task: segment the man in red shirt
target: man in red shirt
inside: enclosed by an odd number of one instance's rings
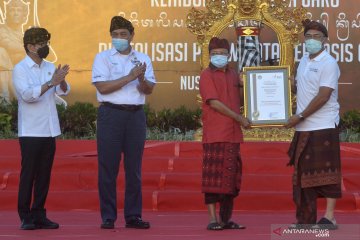
[[[210,61],[209,67],[202,72],[200,78],[200,93],[202,98],[203,144],[202,188],[202,191],[205,195],[205,203],[208,207],[210,222],[207,227],[208,230],[237,229],[242,229],[246,227],[230,221],[233,208],[233,200],[238,194],[240,189],[242,168],[242,162],[240,156],[240,142],[242,142],[242,137],[241,126],[246,128],[250,127],[249,121],[240,114],[240,87],[242,83],[236,71],[228,67],[228,62],[230,46],[227,40],[214,37],[210,41],[209,45]],[[219,220],[216,215],[216,203],[220,202]]]

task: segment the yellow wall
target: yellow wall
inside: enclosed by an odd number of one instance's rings
[[[185,24],[186,16],[192,6],[203,8],[205,0],[90,0],[22,0],[29,3],[29,16],[24,28],[35,24],[47,28],[52,35],[51,44],[53,51],[47,60],[53,61],[57,58],[56,64],[69,64],[71,68],[68,80],[72,87],[72,92],[66,99],[70,104],[76,101],[83,101],[96,103],[95,89],[91,84],[91,70],[94,57],[100,51],[108,47],[111,41],[109,33],[109,25],[111,17],[117,15],[122,15],[133,21],[135,28],[135,39],[136,49],[144,51],[145,46],[149,48],[147,52],[153,60],[153,64],[158,83],[154,92],[148,99],[151,106],[156,109],[176,107],[182,105],[193,108],[197,107],[196,99],[198,75],[200,70],[199,59],[199,50],[196,46],[196,37],[188,31]],[[358,11],[351,7],[356,4],[358,0],[309,1],[305,0],[292,0],[292,5],[306,4],[314,20],[324,20],[328,23],[332,52],[335,57],[338,51],[339,62],[342,72],[341,84],[339,88],[340,96],[340,101],[344,110],[359,108],[359,82],[356,76],[360,76],[359,59],[359,39],[360,17],[357,18]],[[1,81],[5,81],[6,69],[1,62],[5,62],[6,54],[2,55],[1,48],[7,49],[0,39],[0,61]],[[0,15],[0,31],[6,24],[4,5],[0,5],[1,10]],[[236,44],[235,34],[231,28],[222,34]],[[339,20],[348,21],[349,35],[346,39],[347,27],[341,27]],[[333,6],[321,6],[321,2],[331,2]],[[302,46],[299,46],[298,59],[302,54]],[[7,50],[8,55],[15,55],[15,51]],[[270,40],[265,35],[263,39]],[[345,17],[338,14],[345,13]],[[269,41],[276,42],[276,38]],[[310,5],[311,1],[316,5]],[[189,7],[183,5],[189,3]],[[330,17],[326,20],[326,14]]]

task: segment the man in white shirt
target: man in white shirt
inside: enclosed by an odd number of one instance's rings
[[[21,221],[21,229],[26,230],[41,229],[54,229],[59,228],[59,224],[49,220],[46,215],[46,209],[44,208],[49,188],[52,166],[56,148],[55,137],[61,134],[55,100],[55,94],[64,95],[68,93],[70,89],[69,85],[66,83],[65,78],[69,71],[69,65],[55,67],[55,65],[44,60],[49,55],[49,41],[51,36],[46,29],[34,27],[25,31],[23,40],[26,53],[26,57],[15,66],[12,77],[18,100],[18,134],[22,157],[18,199],[18,211]],[[32,192],[35,194],[32,198]]]
[[[94,61],[92,75],[92,82],[97,90],[97,99],[100,104],[97,122],[98,172],[98,182],[102,223],[100,228],[107,229],[113,229],[117,216],[117,204],[116,183],[122,153],[124,157],[125,181],[125,194],[124,215],[126,223],[125,227],[131,228],[146,229],[150,227],[150,223],[142,220],[141,164],[146,135],[146,120],[143,108],[145,101],[145,95],[151,94],[156,82],[150,58],[146,55],[132,49],[130,43],[134,36],[134,28],[131,22],[120,16],[116,16],[112,18],[110,26],[113,48],[97,54]]]
[[[289,165],[294,165],[293,186],[293,196],[297,209],[296,215],[298,227],[304,224],[310,224],[316,228],[337,229],[334,213],[336,199],[341,197],[341,175],[340,148],[338,127],[339,121],[338,84],[338,80],[340,76],[340,71],[336,61],[325,49],[324,44],[329,35],[324,25],[315,21],[308,20],[304,22],[304,28],[305,44],[308,54],[304,55],[300,62],[297,72],[296,80],[297,100],[297,114],[291,117],[285,127],[296,127],[296,132],[292,142],[289,151],[290,160]],[[317,198],[326,198],[327,205],[324,217],[317,221]]]

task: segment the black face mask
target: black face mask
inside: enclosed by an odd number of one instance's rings
[[[43,47],[42,47],[37,50],[37,55],[38,53],[39,58],[43,59],[47,57],[49,54],[49,46],[47,45]]]

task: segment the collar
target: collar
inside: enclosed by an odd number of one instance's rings
[[[135,54],[135,50],[131,47],[131,50],[129,54],[128,55],[124,55],[119,52],[113,47],[112,47],[110,51],[110,54],[113,55],[120,54],[118,55],[125,56],[130,56]]]
[[[307,56],[309,60],[309,61],[313,61],[320,62],[327,54],[327,52],[325,48],[319,55],[312,59],[310,59],[310,54],[307,55],[309,56]]]
[[[225,70],[226,71],[222,71],[224,70],[218,68],[215,66],[210,62],[209,65],[209,69],[214,72],[219,71],[221,72],[226,72],[229,68],[229,64],[226,65]]]
[[[34,62],[32,58],[30,56],[26,55],[25,60],[26,64],[31,68],[35,66],[39,66],[36,62]],[[43,64],[44,60],[42,60],[42,61],[40,64],[40,68]]]

